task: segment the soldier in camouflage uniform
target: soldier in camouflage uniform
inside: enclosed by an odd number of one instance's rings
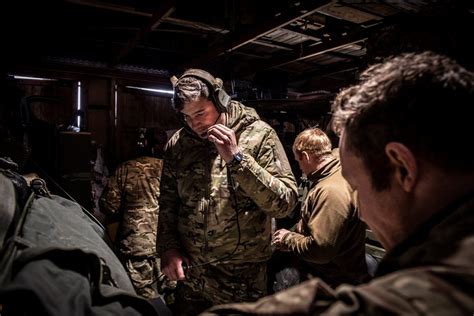
[[[334,291],[317,278],[285,291],[265,298],[253,304],[237,304],[215,307],[205,315],[239,314],[266,315],[272,314],[325,315],[474,315],[474,162],[470,149],[474,135],[471,122],[474,115],[474,75],[450,59],[430,52],[416,54],[411,53],[392,58],[381,64],[373,65],[363,73],[361,83],[340,93],[333,104],[334,115],[333,128],[341,133],[340,152],[343,174],[351,185],[357,191],[361,217],[365,220],[388,251],[379,266],[374,279],[369,283],[357,286],[342,285]]]
[[[214,304],[235,301],[253,301],[266,294],[266,261],[271,257],[271,217],[285,217],[291,212],[297,201],[297,185],[282,145],[273,129],[261,120],[255,111],[222,95],[222,81],[201,70],[188,70],[180,79],[172,78],[175,88],[174,105],[187,124],[172,136],[165,149],[164,164],[161,187],[160,216],[157,247],[162,260],[162,272],[172,280],[179,280],[176,295],[175,311],[177,315],[194,314]]]
[[[118,231],[115,240],[123,262],[137,293],[146,298],[154,298],[158,296],[156,283],[160,273],[159,262],[156,252],[156,230],[157,232],[161,173],[164,160],[152,157],[150,152],[140,152],[146,155],[122,163],[116,170],[114,174],[109,180],[100,200],[101,211],[106,214],[108,223],[117,219],[119,223]],[[140,147],[146,146],[140,142]]]

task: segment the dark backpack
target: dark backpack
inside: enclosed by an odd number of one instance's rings
[[[169,311],[160,299],[154,300],[146,300],[136,295],[130,280],[120,261],[104,239],[105,235],[103,227],[91,216],[87,215],[78,204],[58,196],[42,195],[41,185],[34,190],[28,187],[21,176],[9,170],[0,169],[0,234],[0,309],[2,316],[15,315],[149,315],[170,315]]]

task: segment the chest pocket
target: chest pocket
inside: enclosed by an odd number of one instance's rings
[[[206,189],[209,185],[210,181],[209,176],[209,171],[206,171],[202,162],[196,162],[187,166],[188,167],[181,168],[177,175],[177,185],[178,193],[182,203],[189,207],[194,207],[198,201],[200,201],[206,194]]]

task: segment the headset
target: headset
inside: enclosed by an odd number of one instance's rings
[[[203,70],[197,69],[188,69],[177,79],[175,75],[171,79],[174,89],[180,80],[186,77],[194,77],[203,81],[210,89],[210,98],[215,106],[219,113],[227,112],[227,108],[232,98],[227,94],[223,88],[223,83],[221,79],[213,77],[211,74]]]

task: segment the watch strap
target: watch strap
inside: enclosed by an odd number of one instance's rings
[[[233,155],[233,158],[228,164],[230,167],[235,166],[241,165],[240,164],[243,159],[243,154],[241,152],[237,152],[237,153]]]

